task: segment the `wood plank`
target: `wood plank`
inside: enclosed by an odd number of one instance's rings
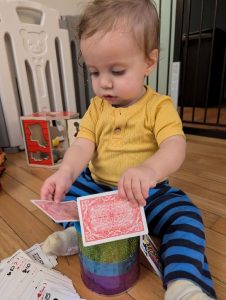
[[[213,156],[208,154],[208,152],[206,152],[201,155],[197,152],[188,152],[185,160],[181,168],[181,170],[187,170],[191,173],[195,174],[196,176],[202,174],[202,172],[209,171],[209,170],[215,174],[220,174],[225,178],[224,176],[225,172],[224,162],[225,160],[225,156],[220,157],[216,156],[214,159],[214,165],[213,162]],[[197,170],[198,174],[196,172]]]
[[[30,200],[39,198],[39,195],[29,188],[23,185],[12,177],[7,174],[4,174],[1,179],[3,190],[16,201],[27,209],[31,212],[37,210],[37,207],[36,207],[32,204]]]
[[[34,192],[38,194],[40,193],[40,191],[43,181],[40,179],[34,176],[23,169],[20,168],[8,161],[7,163],[6,174],[7,174],[15,179],[20,183],[25,186],[29,188]]]
[[[17,236],[17,235],[12,229],[8,223],[6,223],[0,216],[0,229],[1,227],[0,234],[0,239],[1,243],[0,252],[0,260],[1,260],[11,255],[19,249],[25,250],[27,247],[26,243]]]
[[[162,285],[162,283],[159,277],[148,269],[142,266],[141,267],[141,272],[139,280],[135,286],[131,288],[128,292],[133,298],[137,299],[148,300],[152,299],[153,300],[159,300],[163,299],[164,295],[164,291]]]
[[[204,143],[208,145],[226,145],[226,141],[224,139],[220,139],[211,137],[201,136],[189,134],[187,134],[186,137],[187,137],[187,141],[190,142],[194,143],[196,142],[200,143]]]
[[[196,182],[195,179],[197,177],[194,177],[194,181],[192,182],[187,181],[187,177],[183,178],[177,177],[173,175],[171,176],[170,177],[170,183],[172,186],[176,186],[178,187],[188,194],[194,202],[199,199],[201,205],[203,202],[203,208],[205,208],[205,204],[208,199],[209,204],[210,203],[215,204],[215,207],[217,207],[216,204],[220,204],[224,207],[226,204],[225,197],[226,193],[222,193],[220,190],[216,191],[210,191],[207,187],[203,187],[199,185],[198,180]],[[215,212],[216,214],[215,209],[213,212],[212,207],[212,206],[208,208],[208,212],[210,208],[210,212],[214,213]],[[217,215],[219,211],[218,209],[217,213]]]
[[[193,202],[198,207],[202,210],[216,215],[218,218],[221,217],[226,217],[226,206],[225,195],[218,193],[209,191],[206,189],[200,188],[197,184],[193,183],[192,185],[184,179],[179,179],[179,180],[174,177],[170,177],[170,181],[171,185],[176,186],[180,186],[181,189],[185,192],[186,192]]]
[[[222,234],[210,229],[206,229],[206,233],[205,231],[206,236],[206,240],[208,247],[220,254],[225,255],[225,263],[226,261],[226,236]]]
[[[190,195],[192,200],[193,200],[194,204],[195,204],[201,209],[208,211],[208,212],[217,214],[217,215],[222,217],[226,217],[226,203],[224,204],[218,202],[211,199],[212,200],[207,199],[203,197],[200,197],[191,193]]]
[[[62,227],[56,224],[30,201],[30,200],[39,198],[39,195],[20,183],[13,178],[9,176],[6,173],[2,178],[2,183],[4,187],[4,191],[13,198],[20,204],[25,207],[28,211],[32,212],[40,221],[46,225],[53,231],[61,230],[63,228]]]
[[[50,229],[54,232],[54,231],[58,231],[63,230],[63,227],[56,223],[45,214],[39,209],[35,209],[37,210],[33,211],[33,215],[35,216],[44,224]]]
[[[202,215],[205,227],[208,228],[212,228],[215,224],[219,218],[219,216],[215,214],[209,212],[203,209],[202,210]]]
[[[225,284],[226,287],[226,275],[225,277],[226,271],[226,256],[221,254],[220,254],[214,250],[210,249],[207,246],[206,252],[207,258],[212,276],[214,281],[214,283],[216,279],[221,282]]]
[[[221,235],[225,235],[226,233],[226,218],[219,218],[216,222],[212,228],[214,230],[217,232],[223,234]]]
[[[26,209],[16,201],[9,196],[4,192],[0,192],[0,205],[1,209],[0,211],[0,215],[10,226],[22,241],[28,245],[29,247],[36,243],[40,243],[44,241],[48,235],[52,233],[52,232],[46,225],[42,223]]]
[[[201,154],[206,153],[215,154],[216,151],[225,155],[225,151],[226,141],[225,139],[220,139],[208,137],[201,136],[195,135],[188,135],[190,134],[186,135],[188,147],[190,149],[194,149],[196,152]],[[211,153],[210,149],[215,149],[214,153]],[[200,152],[200,150],[204,150],[205,151]],[[197,148],[198,146],[198,150]]]
[[[226,179],[225,182],[222,182],[214,180],[214,176],[213,178],[206,178],[199,176],[199,179],[197,184],[199,187],[200,188],[206,189],[207,191],[219,193],[219,192],[222,194],[226,194]],[[194,176],[198,175],[198,174],[194,172],[195,173],[191,174],[182,169],[180,171],[176,172],[177,173],[172,176],[175,178],[182,178],[186,179],[186,182],[190,183],[192,187],[192,185],[194,182]]]
[[[216,299],[221,300],[225,300],[226,291],[226,287],[225,284],[220,281],[216,280],[215,281],[215,285],[216,293],[218,298]]]

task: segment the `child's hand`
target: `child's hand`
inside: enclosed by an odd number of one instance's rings
[[[65,172],[61,170],[59,170],[51,176],[46,179],[41,189],[41,199],[46,200],[51,200],[57,202],[58,202],[62,201],[66,193],[69,189],[72,183],[71,177],[70,176],[68,172]]]
[[[131,168],[125,171],[121,177],[118,186],[119,195],[123,198],[127,199],[129,201],[136,202],[140,205],[145,206],[146,204],[146,200],[148,197],[149,193],[149,189],[156,186],[157,180],[156,181],[156,176],[153,170],[148,167],[143,166],[139,166],[137,167]]]

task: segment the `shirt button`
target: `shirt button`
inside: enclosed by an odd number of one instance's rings
[[[115,128],[114,130],[115,134],[120,134],[121,132],[121,128]]]

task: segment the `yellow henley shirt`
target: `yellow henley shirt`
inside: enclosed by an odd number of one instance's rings
[[[91,140],[95,143],[96,150],[89,166],[93,179],[97,182],[113,186],[117,186],[118,181],[122,173],[128,168],[137,166],[155,153],[158,149],[161,142],[170,136],[179,135],[184,135],[180,118],[170,97],[169,96],[161,95],[154,91],[150,87],[146,86],[147,91],[143,97],[135,103],[127,107],[113,107],[108,102],[97,96],[92,99],[91,103],[80,124],[80,129],[77,136]]]

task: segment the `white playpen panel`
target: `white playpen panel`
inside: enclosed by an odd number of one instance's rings
[[[0,55],[1,59],[0,78],[0,95],[1,103],[8,134],[9,141],[11,147],[23,147],[23,141],[20,128],[20,116],[30,114],[36,111],[50,110],[57,111],[65,110],[72,111],[76,111],[76,104],[69,36],[67,30],[60,28],[60,16],[58,11],[51,9],[32,1],[20,1],[0,0]]]

